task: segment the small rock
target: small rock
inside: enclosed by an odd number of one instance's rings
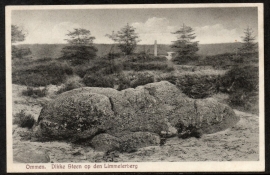
[[[77,156],[84,155],[80,152],[78,151],[74,153],[72,153],[72,155]]]

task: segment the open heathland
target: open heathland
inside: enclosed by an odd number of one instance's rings
[[[136,53],[130,55],[116,54],[109,53],[110,45],[96,45],[98,51],[97,56],[88,60],[80,60],[84,63],[77,64],[61,57],[60,51],[63,45],[28,45],[32,52],[32,57],[21,59],[16,58],[12,60],[13,114],[13,139],[14,161],[27,163],[34,162],[102,162],[111,161],[115,162],[174,161],[224,161],[259,160],[258,89],[258,53],[246,56],[226,52],[237,44],[201,45],[201,53],[195,58],[176,62],[165,54],[171,50],[165,45],[160,45],[159,56],[153,56],[142,51],[143,46],[139,46]],[[51,53],[50,57],[43,57],[46,53]],[[28,157],[29,152],[33,153],[31,158]],[[223,49],[214,49],[221,46]],[[212,52],[213,49],[220,52]]]

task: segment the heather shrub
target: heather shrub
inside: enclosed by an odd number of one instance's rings
[[[206,66],[211,66],[216,69],[229,69],[236,65],[239,66],[244,65],[242,64],[246,65],[250,63],[257,63],[259,59],[258,58],[258,52],[254,52],[256,53],[237,53],[239,54],[231,53],[227,53],[210,56],[206,56],[205,58],[201,59],[198,60],[197,65]]]
[[[167,62],[167,58],[164,56],[156,56],[143,53],[139,53],[137,54],[129,55],[127,58],[128,61],[131,62],[150,62],[154,61],[161,62]]]
[[[22,109],[20,112],[14,115],[13,124],[17,124],[19,127],[28,128],[30,128],[28,129],[32,128],[35,122],[35,120],[33,116],[29,114],[26,114]]]
[[[231,106],[241,110],[249,111],[254,113],[258,113],[258,97],[259,79],[258,68],[257,66],[253,66],[247,65],[249,66],[234,67],[225,74],[221,79],[221,86],[225,89],[228,94],[229,92],[229,97],[228,102]]]
[[[205,66],[211,66],[216,69],[225,69],[230,68],[230,66],[235,64],[235,61],[234,61],[236,58],[234,53],[226,53],[224,54],[215,55],[211,56],[207,56],[203,59],[201,59],[198,61],[198,65]]]
[[[190,64],[198,61],[199,60],[199,56],[195,55],[185,55],[180,56],[177,56],[172,59],[173,62],[177,64]]]
[[[162,56],[155,56],[142,53],[138,54],[135,54],[127,56],[124,58],[122,58],[122,62],[123,70],[132,70],[136,71],[153,70],[157,70],[165,72],[169,72],[174,71],[174,67],[168,65],[168,61],[166,57]]]
[[[178,137],[184,139],[186,139],[191,137],[200,138],[202,135],[203,134],[199,131],[197,127],[191,124],[190,124],[187,126],[184,125],[183,122],[178,122],[175,127],[177,128],[178,133]]]
[[[39,86],[45,86],[50,84],[57,85],[61,84],[61,83],[65,82],[66,79],[68,75],[72,75],[73,71],[71,67],[67,64],[56,61],[40,64],[30,64],[30,65],[20,69],[14,70],[12,73],[12,79],[13,83],[18,84],[36,87]]]
[[[123,68],[121,62],[120,62],[116,60],[109,60],[107,55],[103,57],[99,57],[101,58],[96,59],[89,64],[81,67],[76,67],[75,72],[77,74],[81,77],[82,77],[86,74],[93,74],[98,72],[99,73],[104,75],[115,74],[121,73]]]
[[[23,58],[27,57],[33,53],[31,52],[30,48],[24,48],[18,47],[13,45],[12,47],[12,51],[11,56],[12,54],[12,59],[16,58],[21,59],[25,59]]]
[[[238,91],[236,91],[229,94],[229,97],[227,101],[229,105],[237,109],[245,111],[249,111],[249,112],[258,114],[259,110],[259,101],[258,92],[256,93],[255,91],[254,93],[244,92],[240,90]]]
[[[176,85],[177,78],[178,77],[172,74],[167,74],[169,75],[159,77],[157,78],[157,82],[163,81],[167,81],[175,85]]]
[[[126,89],[131,87],[131,82],[129,78],[123,74],[120,74],[118,77],[118,81],[117,82],[118,86],[117,90],[122,91],[120,90]]]
[[[117,76],[118,78],[116,82],[114,83],[118,84],[118,86],[117,90],[121,90],[129,88],[134,88],[138,86],[143,85],[154,82],[154,76],[146,72],[141,72],[143,73],[134,73],[127,75],[121,74]]]
[[[246,66],[238,67],[240,66],[235,66],[226,73],[221,79],[221,86],[222,86],[227,89],[228,92],[232,92],[240,90],[244,92],[251,92],[258,91],[259,80],[258,67],[254,66]]]
[[[22,94],[25,96],[34,97],[32,98],[45,97],[47,94],[47,90],[46,86],[45,88],[39,88],[27,87],[27,90],[22,91]]]
[[[100,74],[101,73],[96,73],[94,74],[86,74],[83,79],[83,83],[87,86],[92,87],[108,87],[113,88],[114,86],[114,78],[112,76]]]
[[[187,74],[180,77],[178,77],[176,84],[178,88],[182,90],[182,92],[192,98],[204,98],[209,97],[218,92],[218,80],[219,80],[218,76],[210,75],[191,74]]]
[[[126,70],[142,71],[147,70],[161,70],[159,71],[169,72],[174,71],[174,69],[173,67],[168,65],[167,63],[155,61],[143,63],[133,62],[129,62],[127,61],[123,63],[123,69]]]
[[[106,62],[110,62],[106,64],[104,66],[100,71],[102,74],[117,74],[122,72],[123,68],[121,64],[117,63],[114,61],[111,62],[111,64],[110,61],[108,61]]]
[[[131,81],[131,87],[134,88],[138,86],[147,84],[149,83],[153,83],[154,81],[154,76],[149,74],[150,73],[140,73],[136,76],[135,80]]]
[[[84,86],[82,82],[81,82],[82,80],[78,77],[75,77],[68,79],[67,82],[65,82],[64,86],[55,93],[60,94],[64,92],[69,91],[74,89],[79,88]]]
[[[86,65],[82,65],[73,67],[73,70],[74,74],[78,75],[81,79],[82,78],[86,75],[88,68],[89,70],[89,66],[87,63]]]

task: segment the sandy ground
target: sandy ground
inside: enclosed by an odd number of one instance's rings
[[[191,161],[255,161],[259,160],[259,116],[235,110],[235,113],[240,116],[240,121],[233,127],[223,131],[213,134],[204,135],[198,139],[196,138],[180,139],[176,137],[168,139],[163,146],[154,146],[142,148],[136,152],[130,153],[118,153],[113,158],[106,156],[101,152],[97,152],[90,147],[86,147],[63,142],[33,142],[21,140],[20,133],[28,130],[24,128],[20,128],[13,124],[13,152],[17,153],[24,150],[39,150],[46,152],[50,158],[50,162],[102,162],[106,161],[123,162],[168,162]],[[55,97],[54,93],[60,87],[52,86],[49,87],[49,97],[35,99],[30,97],[26,97],[21,95],[22,90],[27,88],[25,86],[13,85],[13,115],[23,110],[27,113],[33,115],[37,119],[43,104]]]

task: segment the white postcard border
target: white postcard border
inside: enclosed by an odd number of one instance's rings
[[[149,4],[127,5],[53,5],[37,6],[33,5],[27,6],[6,6],[6,62],[6,119],[7,153],[7,172],[206,172],[229,172],[236,171],[240,172],[242,171],[246,172],[253,171],[265,171],[265,144],[264,139],[265,139],[264,116],[264,51],[263,10],[263,3],[221,3],[219,4]],[[259,58],[259,111],[260,109],[259,118],[260,118],[259,123],[259,161],[243,161],[221,162],[214,162],[210,161],[204,162],[143,162],[145,163],[137,162],[125,162],[121,164],[134,164],[138,165],[138,169],[108,169],[104,168],[100,169],[96,169],[92,168],[88,169],[51,169],[51,163],[46,163],[40,164],[36,163],[32,164],[13,163],[12,120],[12,95],[11,62],[11,14],[12,10],[46,10],[50,9],[54,10],[67,9],[117,9],[154,8],[208,8],[210,7],[258,7],[258,28]],[[27,169],[27,165],[32,166],[45,166],[47,169]],[[72,163],[75,165],[89,166],[93,167],[95,163]],[[68,167],[69,163],[60,163]],[[110,163],[115,165],[119,165],[122,163]],[[102,165],[107,163],[96,163]]]

